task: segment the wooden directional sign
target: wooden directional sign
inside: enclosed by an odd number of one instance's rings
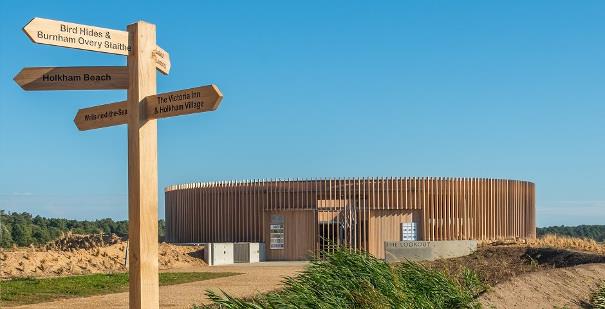
[[[166,75],[169,74],[170,69],[171,65],[169,54],[158,46],[157,46],[155,50],[153,51],[152,56],[155,62],[156,68],[161,72]]]
[[[218,107],[223,97],[219,89],[214,85],[209,85],[200,87],[154,95],[146,97],[146,115],[147,119],[155,119],[216,110]]]
[[[79,110],[74,119],[74,121],[79,130],[88,130],[123,124],[127,124],[128,120],[127,101],[121,101],[123,102],[118,102],[86,108]]]
[[[158,226],[157,123],[156,119],[215,110],[219,105],[223,96],[215,84],[160,94],[156,94],[156,69],[167,75],[171,67],[169,54],[156,45],[156,26],[142,21],[127,26],[127,32],[39,18],[34,18],[22,30],[36,43],[123,55],[127,55],[127,67],[68,67],[24,68],[14,79],[24,90],[115,89],[127,89],[127,101],[113,103],[81,109],[73,119],[80,131],[128,123],[128,177],[129,261],[129,307],[133,309],[159,309],[158,240]]]
[[[25,68],[18,73],[14,78],[15,82],[25,90],[83,90],[106,89],[128,89],[128,68],[124,66],[99,66],[97,67],[35,67]]]
[[[156,119],[189,114],[216,110],[220,104],[222,98],[222,94],[216,85],[210,85],[155,95],[146,97],[145,102],[146,119]],[[127,101],[113,103],[80,109],[76,115],[74,121],[79,130],[88,130],[117,125],[126,124],[128,121]]]
[[[128,32],[86,25],[47,19],[36,17],[29,22],[23,29],[25,33],[34,43],[50,45],[94,51],[122,55],[128,55],[131,48],[128,41]],[[156,61],[156,66],[163,74],[168,74],[170,67],[170,62],[168,53],[156,45],[156,49],[164,55],[156,58],[161,58],[161,62]]]
[[[130,48],[128,41],[128,32],[116,30],[60,21],[35,17],[23,29],[27,36],[35,43],[87,50],[123,55],[128,55]]]

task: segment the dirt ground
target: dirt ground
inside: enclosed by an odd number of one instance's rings
[[[256,294],[274,290],[280,287],[283,276],[291,276],[304,268],[305,262],[264,262],[253,264],[187,268],[174,269],[169,271],[193,271],[216,272],[237,272],[243,274],[234,276],[190,283],[160,287],[160,308],[191,308],[191,304],[210,304],[205,295],[206,288],[217,291],[222,290],[234,296],[241,297],[250,297]],[[81,298],[67,299],[37,304],[21,306],[10,308],[54,309],[75,308],[88,309],[111,308],[128,308],[128,293],[118,293]]]
[[[593,252],[585,252],[561,248],[512,245],[504,246],[482,246],[474,253],[468,256],[425,263],[426,265],[440,269],[454,275],[459,273],[465,267],[474,270],[484,282],[491,287],[479,299],[485,308],[589,308],[587,304],[591,295],[605,279],[605,255]],[[596,252],[603,252],[601,248],[597,248]]]
[[[605,278],[605,246],[572,239],[550,238],[534,244],[524,243],[484,244],[473,254],[464,257],[423,263],[428,266],[443,270],[455,276],[465,268],[473,269],[491,288],[479,298],[486,308],[549,308],[557,307],[581,308]],[[304,268],[305,262],[269,262],[208,267],[202,260],[203,246],[179,246],[162,243],[160,247],[159,266],[164,271],[238,272],[242,275],[170,286],[160,287],[160,303],[162,308],[190,308],[192,304],[208,304],[205,294],[206,289],[223,290],[236,297],[247,297],[278,289],[284,276],[291,276]],[[126,242],[112,237],[105,239],[92,239],[67,236],[72,238],[60,240],[43,248],[24,248],[0,252],[0,278],[32,276],[39,277],[94,273],[123,272],[128,271],[124,265]],[[82,298],[67,299],[15,308],[128,308],[128,293],[119,293]]]
[[[22,248],[11,250],[0,251],[0,279],[19,277],[39,277],[73,275],[96,273],[127,272],[125,262],[127,242],[113,238],[104,242],[94,237],[83,238],[77,235],[71,235],[68,240],[62,239],[41,248]],[[189,267],[204,266],[205,264],[201,258],[203,253],[203,247],[195,246],[178,246],[170,244],[163,243],[159,244],[159,269],[167,269]]]
[[[487,308],[533,308],[537,309],[546,308],[590,308],[586,305],[591,295],[605,279],[605,264],[587,264],[565,268],[550,269],[526,274],[513,278],[506,282],[497,285],[480,297],[480,302]]]
[[[536,248],[530,247],[513,245],[515,246],[489,246],[479,247],[475,253],[463,257],[426,262],[424,264],[444,271],[455,276],[460,273],[463,268],[468,268],[474,270],[479,276],[484,283],[493,286],[524,274],[556,268],[569,267],[592,263],[605,263],[605,255],[588,252],[583,252],[565,249],[553,248]]]

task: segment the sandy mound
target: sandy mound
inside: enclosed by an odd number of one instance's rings
[[[605,278],[605,255],[597,253],[603,251],[597,246],[593,246],[588,242],[577,241],[569,238],[562,239],[550,238],[551,239],[531,241],[521,245],[517,242],[512,242],[503,244],[497,243],[481,246],[476,252],[467,256],[424,263],[427,265],[454,274],[459,274],[465,268],[473,269],[483,281],[492,287],[479,298],[480,302],[487,308],[582,308],[587,305],[588,299]],[[578,247],[587,251],[578,251]],[[547,247],[536,247],[543,244]]]
[[[127,243],[115,236],[104,237],[100,235],[67,235],[64,239],[60,239],[42,248],[22,248],[0,252],[0,278],[25,277],[31,276],[36,277],[98,273],[127,272],[125,262]],[[170,244],[163,243],[159,244],[159,269],[167,269],[187,267],[206,266],[202,259],[203,247],[195,246],[178,246]]]
[[[484,283],[493,286],[524,274],[534,272],[555,268],[571,267],[584,264],[597,263],[605,263],[605,255],[597,254],[590,252],[584,252],[565,249],[551,248],[537,248],[526,246],[485,246],[480,248],[471,255],[455,258],[438,260],[429,262],[424,262],[424,264],[451,274],[460,274],[464,268],[468,268],[476,272]]]
[[[481,296],[479,301],[487,308],[589,308],[588,304],[591,294],[598,288],[605,277],[605,264],[587,264],[573,267],[546,270],[523,275],[497,285]]]

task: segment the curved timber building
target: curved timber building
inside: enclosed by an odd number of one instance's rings
[[[170,186],[165,189],[166,241],[181,243],[240,242],[264,242],[267,260],[302,260],[322,250],[331,250],[336,246],[347,246],[355,250],[364,250],[380,258],[384,257],[384,242],[407,240],[455,240],[472,239],[481,240],[511,238],[534,238],[536,234],[535,221],[535,186],[532,182],[514,180],[470,178],[353,178],[347,179],[293,180],[262,180],[195,183]]]

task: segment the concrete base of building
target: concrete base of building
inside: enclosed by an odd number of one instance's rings
[[[385,241],[385,260],[390,263],[394,263],[408,261],[430,261],[440,259],[459,257],[471,254],[477,249],[477,241],[473,240],[451,240],[449,241]]]

